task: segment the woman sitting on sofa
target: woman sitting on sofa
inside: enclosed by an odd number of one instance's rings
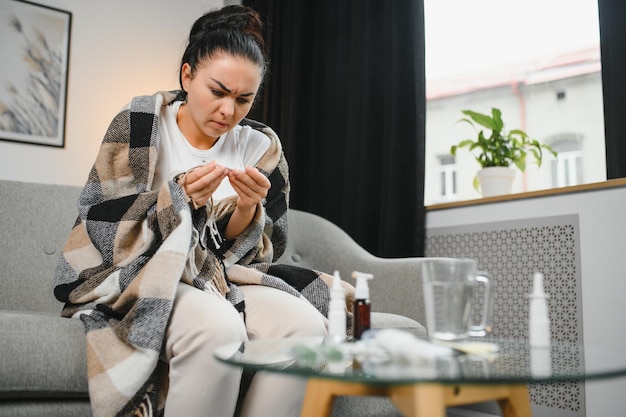
[[[266,70],[260,18],[251,8],[228,6],[200,17],[193,25],[180,67],[181,90],[135,98],[117,114],[109,127],[79,201],[79,218],[66,244],[55,275],[55,296],[65,303],[64,316],[81,318],[86,327],[90,394],[94,416],[158,415],[173,416],[233,416],[238,402],[241,371],[218,363],[212,356],[213,348],[229,342],[242,342],[252,338],[276,338],[292,336],[325,336],[326,326],[325,311],[331,277],[321,273],[273,264],[285,249],[289,190],[288,170],[279,139],[269,127],[244,119],[252,106]],[[238,409],[241,416],[299,416],[305,380],[261,373],[254,378]],[[306,289],[319,302],[315,307],[300,294]]]

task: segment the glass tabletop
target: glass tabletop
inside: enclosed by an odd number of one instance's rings
[[[260,340],[225,345],[215,350],[215,357],[222,362],[247,369],[286,373],[303,376],[384,385],[427,382],[484,384],[499,383],[528,383],[545,381],[558,382],[615,377],[626,375],[626,352],[602,348],[584,348],[580,345],[564,343],[553,343],[549,349],[531,349],[525,341],[499,340],[471,341],[475,346],[483,343],[493,348],[486,350],[469,349],[469,353],[455,350],[425,354],[418,352],[400,357],[383,350],[351,343],[328,345],[318,338],[286,338],[282,339]]]

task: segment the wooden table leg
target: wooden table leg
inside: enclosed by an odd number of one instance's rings
[[[446,417],[445,390],[444,385],[422,383],[422,384],[388,387],[388,395],[391,400],[402,413],[406,417]]]
[[[504,384],[502,385],[450,385],[446,386],[445,391],[446,395],[445,402],[447,406],[455,406],[490,401],[498,401],[503,417],[532,417],[532,412],[527,385],[515,384],[508,385]]]
[[[503,417],[521,417],[532,416],[532,410],[527,386],[523,385],[512,385],[508,387],[510,392],[508,397],[497,400],[501,409]]]
[[[387,388],[363,384],[359,383],[325,379],[310,378],[307,384],[307,387],[300,417],[330,417],[334,401],[337,396],[387,396]]]
[[[318,416],[323,417],[331,415],[332,408],[334,400],[334,394],[327,389],[323,381],[316,379],[311,379],[308,381],[301,413],[301,417],[314,417]]]
[[[501,408],[503,417],[532,417],[532,412],[527,385],[448,385],[433,383],[419,383],[411,385],[385,386],[380,387],[359,383],[311,378],[308,383],[302,410],[301,417],[330,417],[335,397],[344,395],[353,396],[388,396],[405,417],[445,417],[447,407],[497,400]]]

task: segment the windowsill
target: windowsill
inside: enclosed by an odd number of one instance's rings
[[[484,204],[526,199],[557,195],[592,191],[610,188],[626,187],[626,178],[619,178],[596,183],[584,184],[579,185],[528,192],[519,193],[490,197],[461,201],[446,203],[434,204],[425,207],[427,211],[443,210],[446,209]]]

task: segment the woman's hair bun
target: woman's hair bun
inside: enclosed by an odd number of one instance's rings
[[[228,5],[218,10],[210,12],[197,19],[192,28],[190,34],[190,39],[203,36],[210,32],[221,30],[228,31],[235,31],[243,33],[252,37],[264,52],[264,42],[262,34],[263,24],[260,15],[253,9],[245,6],[237,5]]]
[[[190,65],[192,75],[201,63],[206,59],[214,57],[216,53],[224,52],[231,55],[245,58],[258,65],[261,70],[261,78],[265,74],[268,64],[265,54],[264,42],[262,34],[263,24],[260,16],[254,9],[239,5],[229,5],[217,10],[207,13],[196,20],[192,27],[187,46],[181,60],[181,65],[179,73],[179,81],[183,90],[182,75],[182,69],[185,64]]]

